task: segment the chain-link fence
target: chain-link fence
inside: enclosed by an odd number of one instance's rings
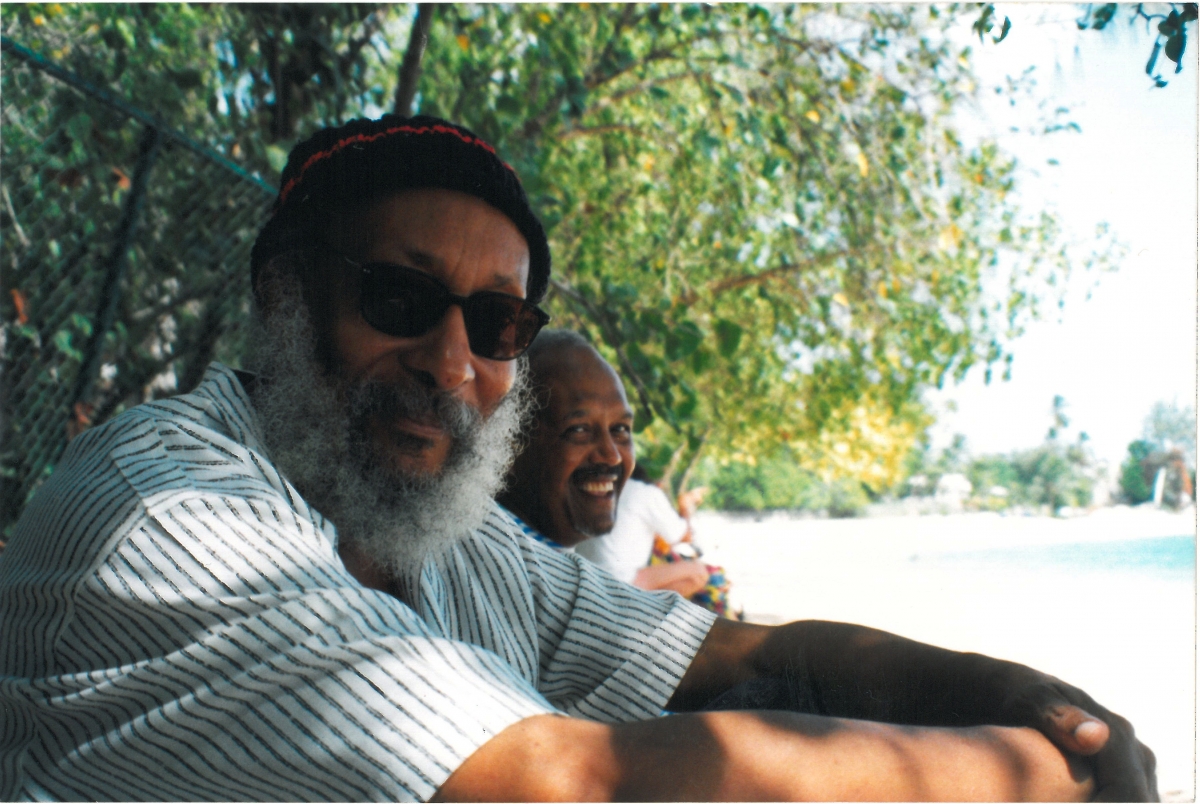
[[[163,126],[153,117],[5,38],[0,73],[0,239],[0,269],[3,273],[0,338],[0,528],[6,534],[39,484],[51,473],[72,435],[142,401],[192,389],[212,358],[238,366],[250,306],[249,251],[276,191],[214,152]]]

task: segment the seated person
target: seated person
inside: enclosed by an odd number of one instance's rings
[[[565,475],[560,459],[566,450],[581,457],[587,452],[571,449],[571,440],[546,437],[550,430],[536,427],[530,442],[516,460],[500,502],[516,515],[530,536],[563,550],[572,550],[607,570],[615,577],[645,590],[673,590],[722,615],[728,610],[728,585],[722,570],[666,551],[658,562],[649,566],[657,534],[670,546],[690,538],[689,521],[676,513],[664,491],[649,483],[637,464],[618,496],[611,488],[616,475],[580,475],[584,483],[562,482]],[[620,381],[581,335],[567,330],[544,330],[527,353],[532,380],[549,405],[542,410],[549,414],[557,395],[576,393],[573,382],[592,373],[581,369],[592,364],[602,381]],[[602,496],[585,492],[597,478]],[[623,386],[620,390],[621,405],[625,405]],[[554,375],[565,372],[563,383]],[[628,434],[632,456],[632,431]],[[615,501],[615,511],[607,506]]]
[[[571,542],[570,534],[542,534],[528,527],[529,535],[565,550],[572,550],[608,571],[615,577],[640,589],[669,589],[722,616],[731,616],[729,601],[730,582],[726,581],[724,569],[684,556],[671,547],[691,541],[691,515],[703,491],[695,489],[679,496],[685,516],[677,514],[665,492],[650,482],[640,463],[634,463],[634,470],[618,499],[616,517],[611,532],[594,536],[571,547],[564,547],[555,537]],[[528,354],[530,368],[536,383],[546,388],[546,365],[561,365],[546,356],[573,337],[585,345],[582,337],[568,331],[548,330],[543,332]],[[521,478],[511,475],[507,487],[517,490],[531,486]],[[535,461],[522,461],[523,468],[540,462],[541,456],[534,452]],[[519,508],[523,504],[513,499],[521,495],[517,491],[511,493],[510,502]]]
[[[669,589],[688,597],[704,589],[710,574],[700,562],[688,561],[647,567],[656,532],[676,544],[691,532],[688,523],[676,514],[663,492],[655,486],[625,477],[626,471],[634,472],[632,422],[623,420],[628,408],[619,378],[582,336],[567,330],[544,330],[527,353],[532,381],[546,401],[539,414],[554,415],[559,401],[585,400],[594,388],[618,416],[613,444],[618,463],[580,469],[579,462],[589,455],[593,434],[574,409],[566,414],[573,432],[562,438],[543,425],[544,416],[539,415],[529,443],[517,457],[498,501],[514,514],[531,537],[580,554],[609,571],[614,577],[644,589]]]
[[[546,318],[535,306],[549,286],[548,242],[514,171],[473,133],[440,119],[385,117],[322,130],[291,151],[273,214],[260,233],[250,260],[256,318],[249,375],[214,363],[194,392],[142,405],[78,436],[22,515],[0,563],[0,799],[249,800],[845,799],[862,798],[1147,799],[1154,795],[1153,758],[1126,722],[1069,684],[1022,665],[942,649],[850,624],[807,622],[771,627],[722,620],[673,594],[633,589],[575,555],[556,552],[525,536],[493,500],[526,417],[521,354]],[[612,402],[612,385],[580,387],[580,399],[558,410],[564,441],[590,455],[560,479],[570,487],[551,513],[603,533],[632,466],[628,405],[594,416],[595,392]],[[701,711],[710,701],[755,680],[782,681],[786,696],[764,700],[795,711]]]
[[[582,542],[576,549],[579,554],[603,567],[616,577],[643,589],[669,589],[689,598],[704,588],[709,578],[709,573],[703,564],[692,559],[649,565],[656,537],[670,547],[690,540],[692,533],[690,521],[677,513],[663,490],[649,482],[639,464],[619,497],[615,524],[610,532]]]

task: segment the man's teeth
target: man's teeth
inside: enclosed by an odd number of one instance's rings
[[[615,481],[611,480],[585,482],[580,484],[580,488],[587,493],[592,494],[600,495],[609,493],[613,491],[615,486]]]

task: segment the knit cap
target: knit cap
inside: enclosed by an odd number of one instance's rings
[[[531,258],[526,298],[537,304],[547,291],[551,261],[545,230],[531,209],[516,172],[497,156],[494,148],[465,128],[431,116],[405,117],[388,114],[378,120],[356,119],[341,126],[323,129],[294,147],[281,177],[281,187],[270,219],[260,232],[251,254],[252,281],[255,287],[262,267],[276,255],[296,247],[296,239],[322,231],[322,220],[330,214],[360,211],[378,199],[407,189],[440,188],[466,193],[484,201],[508,217],[525,238]]]

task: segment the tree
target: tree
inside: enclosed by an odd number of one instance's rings
[[[1128,454],[1121,466],[1119,484],[1121,490],[1128,502],[1135,505],[1149,501],[1153,493],[1151,483],[1147,481],[1143,464],[1155,450],[1154,445],[1144,440],[1135,440],[1128,445]]]
[[[1154,404],[1143,425],[1143,437],[1130,443],[1127,456],[1121,467],[1119,484],[1124,498],[1134,505],[1149,501],[1156,495],[1155,487],[1161,472],[1162,497],[1160,501],[1177,508],[1193,500],[1194,489],[1196,425],[1194,409],[1160,401]]]
[[[397,55],[388,48],[389,39],[409,25],[400,7],[384,4],[305,3],[301,4],[33,4],[7,4],[3,10],[4,34],[55,59],[83,77],[145,107],[169,125],[197,138],[271,181],[277,176],[293,142],[319,127],[362,114],[367,107],[385,107],[390,96],[381,86],[389,81]]]
[[[1063,396],[1055,395],[1050,406],[1050,425],[1043,443],[1036,447],[1007,454],[969,455],[965,438],[960,434],[936,457],[927,450],[913,453],[907,466],[910,474],[923,476],[926,480],[915,488],[910,482],[907,491],[918,494],[936,487],[938,478],[947,473],[964,473],[970,481],[973,495],[968,504],[972,507],[996,510],[1013,506],[1056,512],[1065,507],[1084,507],[1091,504],[1097,474],[1087,434],[1080,431],[1073,442],[1063,438],[1070,423],[1066,413],[1068,405]]]
[[[1184,455],[1188,467],[1194,470],[1196,465],[1196,416],[1194,408],[1187,406],[1180,407],[1176,403],[1159,401],[1155,403],[1144,421],[1142,441],[1151,445],[1154,451],[1167,452],[1178,450]]]
[[[1175,63],[1174,74],[1180,73],[1183,68],[1183,58],[1186,48],[1188,23],[1195,24],[1198,14],[1197,3],[1166,3],[1165,13],[1152,13],[1146,9],[1147,4],[1139,3],[1126,6],[1130,9],[1129,24],[1144,23],[1147,33],[1153,32],[1153,40],[1145,72],[1159,89],[1169,84],[1156,69],[1160,55]],[[1108,28],[1117,16],[1120,7],[1117,3],[1085,4],[1076,25],[1080,31],[1089,30],[1099,31]],[[979,4],[981,12],[971,28],[978,34],[981,45],[985,42],[985,36],[999,26],[999,34],[990,37],[994,44],[998,44],[1008,36],[1012,26],[1010,19],[1006,15],[1002,23],[998,22],[994,4]]]
[[[1185,51],[1188,22],[1194,24],[1197,19],[1197,3],[1167,4],[1167,13],[1147,13],[1145,4],[1139,3],[1133,6],[1129,21],[1131,25],[1140,21],[1145,23],[1147,31],[1154,25],[1154,39],[1145,70],[1154,82],[1155,87],[1162,88],[1169,83],[1156,70],[1160,53],[1176,64],[1173,72],[1177,74],[1183,70],[1183,55]],[[1116,15],[1119,4],[1109,3],[1094,7],[1090,3],[1083,15],[1077,22],[1079,29],[1104,30]]]
[[[1013,454],[1012,463],[1016,476],[1016,493],[1011,497],[1014,503],[1048,507],[1052,513],[1064,507],[1085,507],[1091,502],[1094,481],[1085,471],[1088,461],[1081,444],[1064,446],[1054,441],[1048,441],[1038,448]]]
[[[1005,346],[1073,262],[1050,216],[1023,217],[1009,199],[1016,178],[1013,163],[989,143],[969,147],[956,136],[949,115],[969,91],[969,53],[952,47],[945,33],[967,17],[935,8],[791,6],[577,6],[448,7],[433,24],[422,80],[422,110],[462,120],[495,143],[521,174],[550,232],[557,264],[551,306],[558,322],[586,330],[602,345],[631,386],[646,454],[664,463],[682,447],[686,467],[700,448],[725,459],[768,454],[781,442],[822,477],[850,476],[879,489],[899,477],[906,452],[929,422],[919,391],[961,376],[977,362],[1006,369],[1011,358]],[[1008,285],[1004,299],[987,298],[982,287],[995,279]]]
[[[1012,200],[1017,168],[993,143],[963,143],[951,123],[953,110],[973,92],[969,51],[953,46],[949,32],[970,23],[971,9],[885,6],[445,5],[433,16],[413,102],[421,111],[460,120],[493,142],[521,175],[551,238],[557,268],[548,305],[560,324],[586,330],[616,364],[630,387],[647,461],[685,477],[703,453],[734,462],[784,449],[824,483],[848,477],[878,492],[903,476],[905,457],[931,420],[920,397],[924,388],[960,378],[977,363],[1006,374],[1012,357],[1005,344],[1061,290],[1066,271],[1092,265],[1096,255],[1072,253],[1050,215],[1024,215]],[[292,141],[320,125],[387,108],[394,102],[403,52],[392,44],[412,41],[413,10],[385,5],[9,6],[3,9],[5,31],[113,87],[270,180]]]
[[[369,98],[376,61],[363,52],[381,43],[370,31],[396,20],[390,6],[380,16],[363,7],[267,7],[161,4],[87,5],[6,4],[0,11],[5,36],[19,47],[5,52],[2,74],[4,105],[4,188],[0,224],[4,230],[5,293],[0,304],[0,350],[6,382],[0,391],[3,425],[0,443],[0,528],[7,529],[35,488],[50,472],[70,436],[146,399],[191,390],[212,358],[238,365],[249,311],[248,273],[242,263],[269,207],[269,191],[206,150],[213,150],[270,181],[292,137],[351,108],[359,114]],[[22,44],[67,68],[116,99],[104,103],[16,57]],[[179,131],[202,146],[197,148],[164,132]],[[282,92],[259,91],[278,79]]]
[[[1066,429],[1070,424],[1070,420],[1066,414],[1067,404],[1065,398],[1060,395],[1055,395],[1052,401],[1051,410],[1052,423],[1047,433],[1046,441],[1056,441],[1062,431]]]

